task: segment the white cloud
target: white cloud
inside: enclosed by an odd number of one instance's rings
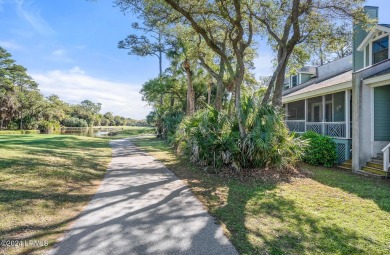
[[[8,41],[0,41],[0,46],[8,50],[18,50],[24,48],[21,45],[12,40]],[[0,3],[1,5],[1,0]]]
[[[98,79],[87,75],[85,72],[78,67],[75,67],[68,71],[55,70],[44,73],[31,73],[31,75],[39,84],[40,89],[43,94],[47,96],[52,94],[56,94],[63,100],[70,103],[79,103],[84,100],[88,99],[96,103],[102,103],[102,113],[110,111],[115,114],[136,119],[144,119],[147,114],[151,111],[150,107],[146,106],[146,102],[142,101],[139,92],[141,86]]]
[[[63,49],[59,49],[52,52],[53,57],[54,56],[64,56],[65,55],[65,51]]]
[[[62,49],[59,49],[52,51],[48,57],[46,58],[49,60],[57,62],[65,62],[70,63],[74,62],[68,55],[66,50]]]
[[[55,32],[50,26],[42,17],[39,10],[33,9],[31,6],[31,2],[23,0],[13,0],[16,4],[16,8],[18,15],[24,19],[36,30],[41,34],[46,36],[50,35],[55,34]]]
[[[76,66],[77,67],[72,68],[69,72],[73,74],[85,74],[85,73],[80,67]]]

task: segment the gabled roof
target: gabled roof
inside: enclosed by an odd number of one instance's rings
[[[343,73],[342,73],[333,77],[313,84],[291,93],[287,95],[283,96],[283,102],[289,102],[299,100],[306,98],[327,94],[346,89],[352,88],[352,71],[348,71]]]
[[[388,24],[376,24],[378,25],[374,26],[365,38],[357,48],[358,51],[363,51],[364,49],[372,38],[374,37],[377,31],[383,31],[389,33],[390,33],[390,25]]]
[[[352,55],[333,61],[317,67],[317,77],[310,80],[297,86],[287,89],[283,91],[283,99],[288,97],[291,93],[295,95],[295,93],[300,94],[300,91],[306,91],[308,90],[313,91],[317,89],[321,89],[321,85],[320,87],[315,86],[318,84],[325,84],[326,81],[334,78],[339,76],[344,73],[352,71]],[[313,89],[309,89],[309,87],[313,86]]]

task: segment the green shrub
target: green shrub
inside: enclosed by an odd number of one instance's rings
[[[75,118],[76,117],[71,117],[63,120],[63,122],[62,122],[65,127],[88,127],[88,123],[83,119]]]
[[[308,145],[305,149],[302,159],[305,162],[314,165],[322,165],[326,167],[331,167],[335,164],[337,160],[336,145],[332,138],[318,134],[312,131],[309,131],[300,136],[304,139],[308,141]]]
[[[274,167],[281,168],[291,166],[299,159],[302,154],[305,143],[300,138],[296,138],[290,133],[285,125],[283,114],[274,108],[270,106],[263,107],[259,105],[255,106],[251,98],[247,98],[243,104],[243,117],[247,133],[245,138],[241,140],[237,122],[235,116],[230,115],[223,111],[218,111],[211,107],[197,112],[192,116],[184,118],[180,124],[176,134],[176,144],[178,152],[188,155],[192,161],[204,165],[211,165],[219,167],[223,165],[232,165],[238,168],[269,167]]]
[[[52,133],[59,132],[60,130],[60,124],[58,122],[52,121],[40,121],[38,125],[38,129],[39,129],[41,133],[51,134]]]

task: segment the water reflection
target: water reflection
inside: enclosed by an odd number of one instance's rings
[[[114,129],[103,129],[85,128],[64,128],[66,129],[61,129],[61,134],[66,135],[86,136],[89,137],[103,137],[108,136],[108,134],[112,131],[114,131]],[[117,131],[122,129],[115,129]]]

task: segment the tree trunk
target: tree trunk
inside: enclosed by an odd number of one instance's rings
[[[238,123],[240,134],[241,139],[245,138],[246,136],[246,131],[244,125],[242,116],[241,99],[241,84],[243,80],[243,76],[240,75],[237,80],[236,82],[235,91],[235,107],[236,115]]]
[[[285,68],[283,72],[282,73],[283,65],[288,62],[286,61],[288,60],[287,55],[287,50],[284,48],[280,47],[278,51],[278,64],[276,69],[274,72],[272,77],[270,81],[266,92],[263,98],[262,103],[263,106],[267,105],[269,101],[269,99],[273,90],[276,90],[276,82],[277,78],[281,75],[285,76]],[[282,84],[281,90],[283,90],[283,85],[285,84]],[[284,83],[284,78],[283,81]]]
[[[171,98],[170,107],[173,108],[175,101],[174,95],[171,95]]]
[[[159,65],[159,79],[163,78],[162,77],[162,52],[160,49],[158,53]],[[163,94],[161,94],[160,97],[160,106],[164,105],[163,104]],[[158,41],[161,46],[162,37],[160,32],[159,34]]]
[[[209,82],[208,87],[208,96],[207,101],[209,106],[211,103],[211,94],[212,82]]]
[[[185,70],[187,78],[187,107],[186,111],[189,116],[194,114],[195,112],[195,96],[192,81],[191,68],[188,59],[185,59],[183,66]]]
[[[280,65],[280,69],[278,73],[276,78],[274,92],[272,101],[272,105],[276,107],[281,107],[282,105],[282,96],[284,85],[286,70],[289,58],[292,53],[293,49],[288,48],[283,51],[282,56],[282,57],[279,63]]]
[[[287,61],[285,61],[282,65],[280,71],[277,76],[275,83],[275,85],[274,92],[272,100],[272,105],[276,107],[281,107],[282,105],[282,96],[285,78],[285,74],[287,66]]]
[[[21,109],[20,116],[20,130],[23,130],[23,113]]]
[[[215,107],[218,111],[222,109],[222,102],[224,91],[224,87],[223,80],[218,79],[217,82],[217,87],[215,101]]]

